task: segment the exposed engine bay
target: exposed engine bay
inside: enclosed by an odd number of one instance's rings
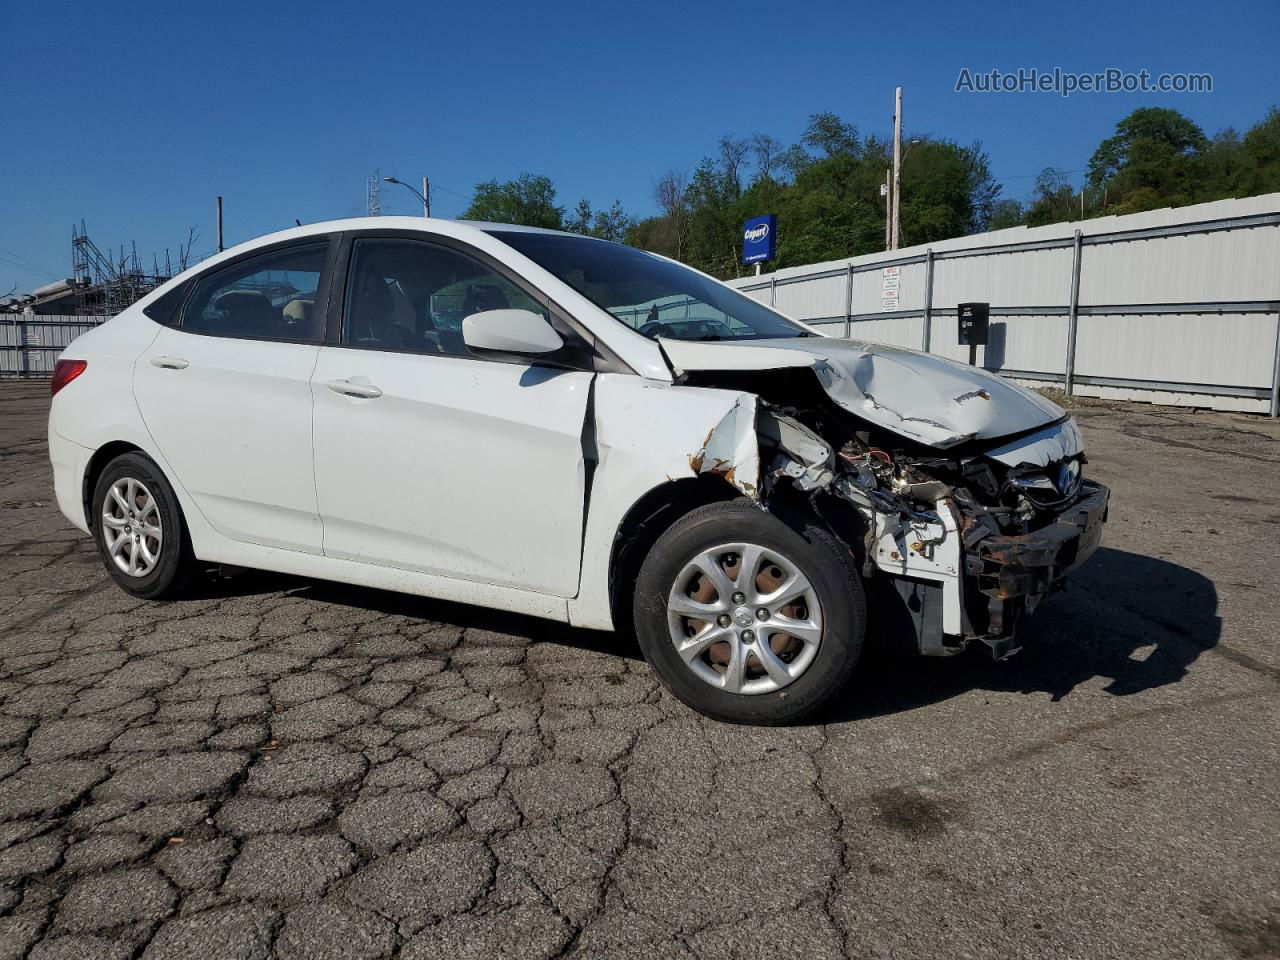
[[[689,459],[696,473],[718,473],[768,510],[803,501],[853,552],[866,579],[887,578],[901,603],[900,618],[910,624],[919,652],[930,656],[958,653],[972,640],[982,640],[998,659],[1017,651],[1016,622],[1050,593],[1063,587],[1065,575],[1095,551],[1107,513],[1108,489],[1085,479],[1086,460],[1075,421],[1062,412],[1047,423],[995,438],[959,437],[944,445],[927,443],[858,416],[834,398],[810,367],[687,373],[681,383],[738,390],[757,398],[753,411],[736,407]],[[985,388],[970,386],[970,395],[958,397],[957,403],[991,403]]]

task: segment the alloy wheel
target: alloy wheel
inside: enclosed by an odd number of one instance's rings
[[[152,572],[159,560],[163,543],[163,526],[157,501],[144,483],[132,477],[122,477],[113,483],[104,499],[101,517],[101,534],[108,553],[120,571],[131,577],[141,578]]]

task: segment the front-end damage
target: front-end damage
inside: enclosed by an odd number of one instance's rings
[[[677,371],[682,384],[739,389],[743,397],[707,435],[701,447],[688,453],[693,473],[719,475],[767,511],[802,502],[851,548],[867,580],[882,579],[899,602],[896,619],[914,635],[916,648],[925,655],[950,655],[979,639],[1000,659],[1016,651],[1017,622],[1051,593],[1063,587],[1066,575],[1097,550],[1108,507],[1108,489],[1083,478],[1085,459],[1076,423],[1060,411],[1005,435],[965,434],[933,410],[915,411],[903,388],[892,395],[892,423],[877,400],[878,423],[857,413],[849,395],[837,396],[830,383],[844,379],[850,366],[819,362],[753,370]],[[991,402],[994,390],[955,373],[953,407]]]

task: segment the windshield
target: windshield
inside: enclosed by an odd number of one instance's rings
[[[814,335],[761,304],[687,267],[632,247],[578,236],[494,229],[490,233],[523,254],[626,325],[648,337],[687,340],[730,340],[797,337]]]

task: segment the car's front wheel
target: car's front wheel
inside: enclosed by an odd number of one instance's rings
[[[849,552],[823,528],[803,518],[793,526],[743,500],[700,507],[681,518],[659,538],[642,565],[635,592],[635,624],[642,651],[669,690],[686,704],[715,719],[738,723],[777,724],[795,722],[817,711],[846,685],[861,652],[865,630],[865,601],[861,582]]]
[[[93,525],[99,553],[110,575],[126,592],[143,599],[171,598],[179,594],[190,578],[194,565],[182,514],[172,487],[152,460],[141,453],[126,453],[110,461],[99,476],[92,495]]]

